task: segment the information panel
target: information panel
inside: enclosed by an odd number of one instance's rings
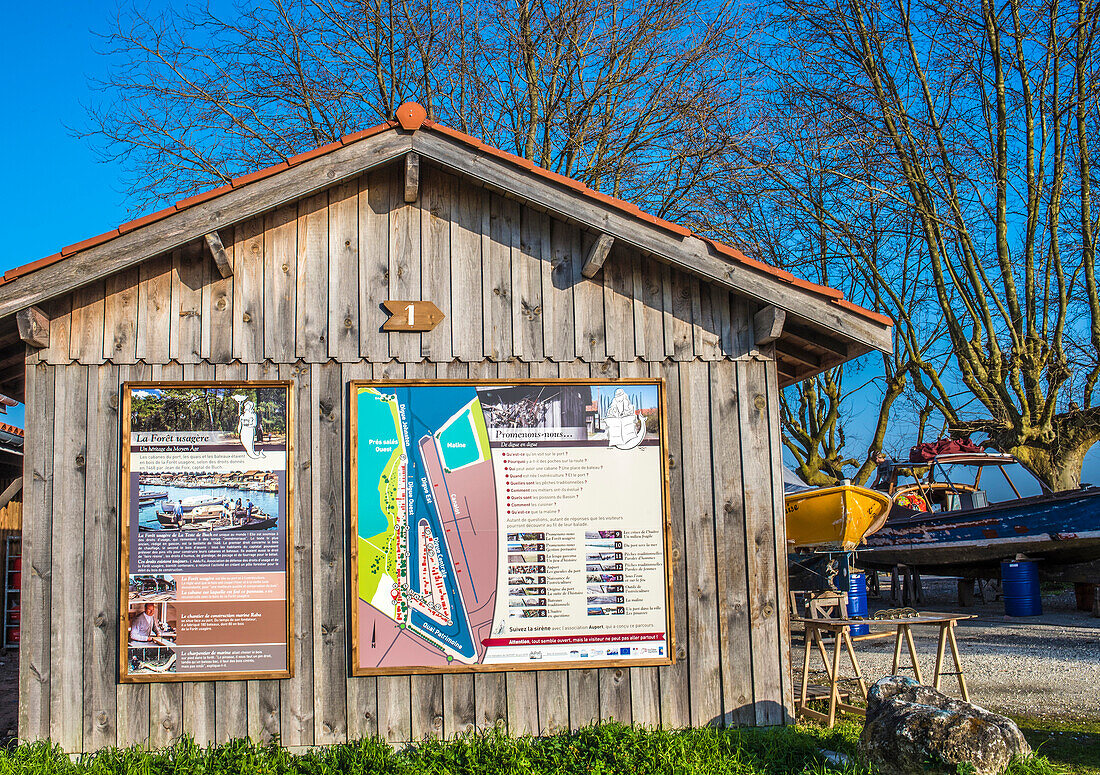
[[[288,623],[292,621],[289,595],[291,526],[289,508],[291,407],[289,382],[178,383],[127,383],[122,390],[122,467],[121,474],[122,576],[120,636],[120,677],[123,682],[291,677]]]
[[[425,671],[457,671],[671,663],[672,643],[667,547],[668,520],[663,383],[659,380],[543,381],[371,381],[351,384],[353,673],[363,675]]]

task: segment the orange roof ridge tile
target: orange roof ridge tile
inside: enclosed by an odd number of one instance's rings
[[[20,436],[24,436],[24,429],[5,423],[0,423],[0,430],[1,430]]]

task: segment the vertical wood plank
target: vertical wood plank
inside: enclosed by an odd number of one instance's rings
[[[483,207],[487,207],[487,199],[481,190],[464,181],[454,185],[455,196],[451,222],[451,313],[452,355],[465,362],[481,361],[485,351],[482,333],[483,323],[482,227]]]
[[[67,751],[80,751],[82,744],[82,714],[76,710],[83,706],[84,610],[84,502],[85,494],[88,384],[88,369],[78,364],[69,364],[56,371],[55,404],[52,408],[54,444],[53,507],[58,517],[52,524],[51,600],[48,621],[51,645],[50,692],[50,738]]]
[[[619,360],[634,360],[636,352],[633,307],[634,292],[633,261],[630,255],[620,248],[613,246],[602,270],[603,275],[605,339],[606,354],[608,358]]]
[[[746,299],[730,295],[732,345],[731,356],[735,358],[746,356],[755,348],[751,330],[752,310]]]
[[[51,642],[49,629],[46,625],[51,615],[54,444],[53,422],[55,391],[55,369],[47,364],[32,362],[37,355],[28,350],[25,395],[25,425],[27,430],[24,461],[24,515],[21,540],[22,566],[21,615],[39,626],[22,628],[19,649],[19,738],[25,741],[44,740],[50,737]]]
[[[281,724],[281,682],[273,680],[250,680],[246,681],[218,682],[215,686],[217,731],[215,737],[232,739],[248,737],[259,743],[268,743],[280,736]],[[272,380],[281,378],[277,367],[269,361],[245,364],[237,362],[215,366],[215,378],[226,381],[249,380]]]
[[[379,331],[386,316],[381,309],[381,303],[389,297],[389,214],[391,198],[391,176],[388,171],[380,170],[359,178],[359,309],[360,355],[370,361],[383,361],[389,358],[388,335]]]
[[[498,196],[487,194],[483,212],[488,214],[488,223],[482,222],[483,235],[482,254],[484,263],[483,276],[484,352],[487,357],[495,361],[501,361],[512,355],[512,271],[511,266],[513,253],[518,251],[518,239],[517,206]]]
[[[118,367],[108,364],[90,372],[87,418],[88,445],[85,500],[84,543],[85,547],[84,608],[86,612],[84,624],[84,750],[95,750],[116,744],[117,707],[115,685],[118,668],[118,634],[119,600],[116,586],[105,581],[116,575],[119,561],[118,524],[118,447],[119,411]]]
[[[358,740],[378,735],[378,708],[377,679],[373,677],[347,677],[346,682],[347,710],[347,732],[350,740]],[[355,380],[372,379],[372,365],[364,360],[353,363],[344,364],[342,368],[342,384],[349,401],[354,399],[350,392],[350,383]],[[357,605],[357,594],[354,590],[350,592],[352,606]],[[356,537],[348,533],[348,541],[354,541]],[[345,411],[350,411],[349,407],[345,405]],[[350,489],[346,496],[350,497]],[[347,626],[351,627],[350,619]]]
[[[725,290],[710,283],[694,280],[697,291],[693,294],[692,308],[694,355],[707,362],[722,359],[722,332],[729,329],[729,306]]]
[[[136,357],[150,364],[161,364],[169,361],[172,305],[172,256],[168,254],[140,263],[140,283],[138,292]]]
[[[224,279],[212,266],[208,252],[203,255],[206,266],[207,279],[202,288],[201,357],[214,363],[223,363],[233,359],[233,291],[234,279],[240,270],[238,256],[241,248],[236,244],[235,229],[231,227],[222,231],[226,239],[224,247],[235,272],[233,276]]]
[[[715,723],[721,714],[721,679],[719,657],[718,617],[715,585],[716,567],[715,525],[713,510],[711,443],[709,415],[710,401],[707,365],[697,362],[681,363],[680,374],[680,414],[682,419],[683,477],[688,591],[688,641],[691,654],[689,669],[692,726],[700,726]]]
[[[782,515],[774,513],[772,467],[765,364],[758,361],[743,361],[735,363],[741,395],[739,403],[741,434],[742,482],[744,494],[744,524],[748,577],[748,602],[752,659],[752,678],[756,725],[773,725],[783,722],[783,702],[780,663],[780,629],[776,596],[776,562],[775,541],[776,523]]]
[[[742,425],[741,405],[747,398],[741,394],[735,364],[724,362],[710,365],[712,387],[710,412],[714,444],[714,505],[716,521],[716,539],[722,550],[718,552],[717,583],[721,668],[721,681],[725,723],[732,725],[754,724],[752,670],[746,668],[756,657],[750,641],[749,623],[750,605],[747,586],[754,581],[746,566],[745,548],[744,493],[747,488],[762,486],[750,478],[751,471],[742,472],[742,445],[749,430]]]
[[[544,229],[548,230],[548,218],[543,214],[508,200],[507,204],[519,229],[518,251],[512,251],[511,274],[513,346],[512,353],[525,362],[539,361],[544,357],[542,279],[543,263],[549,261],[549,245],[544,243]]]
[[[694,359],[693,335],[694,331],[693,316],[693,305],[697,305],[700,286],[697,279],[681,271],[675,270],[665,264],[664,285],[666,300],[663,318],[664,324],[665,354],[673,359],[681,361]]]
[[[425,176],[426,169],[421,168],[420,227],[422,298],[436,304],[445,316],[433,330],[422,335],[421,355],[437,362],[446,362],[452,359],[452,333],[451,284],[454,273],[451,261],[452,204],[455,196],[456,182],[453,177],[434,168]]]
[[[339,363],[330,362],[312,366],[313,427],[312,547],[313,606],[315,613],[313,644],[315,744],[324,745],[347,740],[346,655],[346,600],[344,535],[345,531],[343,453],[343,396]]]
[[[281,741],[288,745],[312,745],[314,738],[314,672],[313,639],[314,627],[312,548],[314,538],[312,528],[313,445],[312,440],[313,429],[312,374],[310,367],[299,363],[279,365],[279,378],[291,380],[296,416],[294,435],[294,489],[292,502],[294,569],[292,584],[294,598],[293,615],[294,662],[293,677],[281,682],[281,710],[280,715]],[[253,731],[250,718],[250,736]]]
[[[685,528],[683,459],[693,454],[690,448],[684,448],[681,424],[682,410],[680,399],[680,367],[676,362],[664,361],[650,366],[655,376],[661,376],[665,382],[668,428],[667,450],[669,455],[671,538],[669,552],[670,570],[673,582],[672,596],[675,664],[659,667],[661,726],[667,730],[691,726],[690,695],[688,612],[687,560]]]
[[[171,359],[184,363],[194,363],[200,359],[202,346],[202,290],[205,284],[207,266],[211,263],[207,257],[207,248],[203,242],[193,241],[173,252],[172,291],[172,310],[169,354]]]
[[[421,211],[419,205],[406,203],[396,196],[397,186],[396,177],[400,171],[396,166],[390,169],[394,184],[391,189],[389,251],[389,298],[397,300],[418,300],[422,298],[421,275]],[[421,335],[416,333],[394,332],[389,334],[389,354],[403,362],[412,362],[421,360]]]
[[[604,294],[603,279],[607,277],[606,271],[591,279],[583,277],[581,271],[588,248],[595,239],[592,235],[583,234],[579,229],[570,228],[569,247],[572,253],[571,269],[573,274],[572,278],[575,351],[577,357],[588,363],[603,361],[607,356],[604,311]]]
[[[136,361],[136,322],[138,287],[140,280],[140,268],[136,266],[111,275],[105,279],[103,358],[118,364],[130,364]]]
[[[72,293],[72,322],[70,344],[70,359],[86,364],[95,364],[102,363],[104,358],[102,344],[104,333],[105,312],[104,307],[104,281],[97,281],[79,288]]]
[[[578,266],[580,262],[576,254],[576,228],[542,214],[543,259],[541,263],[543,312],[543,334],[545,354],[548,359],[559,362],[572,361],[576,355],[573,286],[580,274]]]
[[[263,344],[262,357],[258,354],[250,359],[241,358],[242,362],[256,362],[265,358],[280,363],[295,361],[297,324],[296,286],[298,275],[297,262],[298,240],[298,208],[296,202],[278,208],[264,218],[263,247],[263,313],[262,327]]]
[[[148,745],[151,717],[151,693],[149,684],[117,684],[116,689],[117,717],[116,733],[118,746]],[[120,384],[130,381],[146,381],[152,378],[152,370],[150,366],[141,363],[130,366],[120,366],[118,378]],[[113,662],[117,665],[117,655]]]
[[[353,362],[358,360],[360,343],[359,276],[359,179],[335,187],[329,195],[328,254],[328,355],[341,362]]]
[[[234,235],[234,270],[232,289],[231,313],[233,317],[233,355],[243,363],[256,362],[264,358],[265,301],[265,283],[264,278],[266,238],[264,216],[258,216],[235,226]]]
[[[150,719],[148,744],[153,748],[162,748],[173,743],[183,732],[183,686],[178,683],[151,683],[150,688]],[[159,381],[171,381],[183,379],[182,367],[176,363],[152,366],[151,379]]]
[[[774,537],[776,614],[779,624],[778,642],[782,705],[782,724],[794,724],[793,687],[790,643],[789,578],[787,570],[787,557],[788,549],[785,525],[785,507],[782,466],[782,442],[780,428],[779,380],[776,361],[772,360],[765,363],[765,373],[769,413],[769,438],[771,449],[772,508],[774,527]]]
[[[668,265],[632,253],[630,257],[633,276],[633,303],[632,307],[634,323],[635,345],[638,355],[648,361],[659,361],[665,359],[664,327],[663,320],[665,304],[664,293],[664,284],[669,280]]]
[[[328,360],[328,321],[329,315],[328,292],[329,278],[328,191],[322,192],[298,201],[297,244],[295,285],[296,302],[295,307],[296,350],[297,357],[311,363]]]

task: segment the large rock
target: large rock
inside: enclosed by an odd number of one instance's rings
[[[915,773],[956,772],[957,764],[970,763],[979,775],[993,775],[1002,771],[1014,756],[1030,756],[1031,749],[1017,726],[1012,720],[967,702],[955,699],[906,677],[888,676],[878,681],[869,691],[866,722],[861,737],[860,745],[865,758],[877,767],[882,775],[908,775]]]

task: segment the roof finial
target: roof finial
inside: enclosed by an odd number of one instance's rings
[[[414,131],[420,128],[427,117],[427,113],[424,107],[415,102],[407,102],[399,106],[396,112],[396,118],[402,128],[409,131]]]

